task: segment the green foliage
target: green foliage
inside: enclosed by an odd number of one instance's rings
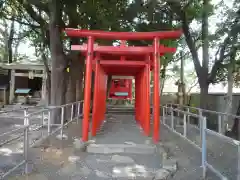
[[[238,52],[240,48],[239,38],[240,32],[239,34],[240,22],[240,13],[239,15],[240,7],[240,2],[239,0],[235,0],[232,8],[230,8],[222,1],[215,7],[220,9],[220,13],[222,14],[223,18],[222,18],[220,23],[218,23],[216,32],[212,37],[211,47],[218,47],[218,52],[217,52],[215,57],[214,58],[215,62],[218,62],[218,67],[215,79],[215,83],[227,81],[228,68],[230,64],[231,63],[232,63],[236,64],[234,70],[235,68],[234,72],[239,71],[239,66],[237,65],[239,60],[239,56],[238,53],[234,53],[234,51]],[[234,78],[236,79],[235,84],[236,86],[238,83],[238,78]]]

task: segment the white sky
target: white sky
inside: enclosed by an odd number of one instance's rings
[[[35,54],[35,49],[30,44],[30,42],[26,41],[19,46],[19,53],[24,54],[25,54],[30,57],[31,61],[32,60],[36,59]],[[219,23],[221,20],[221,15],[218,12],[209,19],[209,26],[210,24],[209,30],[210,32],[214,32],[216,29],[216,23]],[[169,79],[169,80],[165,82],[165,86],[164,91],[167,92],[176,92],[177,90],[176,86],[174,84],[176,80],[177,79]],[[212,92],[227,92],[227,86],[225,87],[222,85],[220,84],[212,86],[211,84],[209,91]],[[185,65],[185,70],[188,72],[185,72],[185,76],[187,79],[187,77],[191,71],[194,71],[194,67],[192,61],[191,61]],[[224,0],[225,4],[226,4],[230,7],[232,7],[233,0]],[[198,26],[197,23],[192,23],[192,28],[202,28]],[[193,88],[191,92],[198,92],[200,88],[196,87],[194,88]],[[210,52],[210,56],[214,56],[215,52],[215,50],[213,49],[208,52]],[[212,0],[212,4],[216,4],[222,1],[220,0]],[[236,92],[240,92],[240,89],[238,88],[234,88],[233,91]],[[202,54],[200,49],[199,56],[199,58],[202,59]],[[191,84],[195,81],[197,81],[192,79],[190,83]],[[187,80],[186,80],[186,81],[190,82]]]

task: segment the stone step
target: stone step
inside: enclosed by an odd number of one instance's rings
[[[89,153],[106,154],[122,154],[126,153],[131,154],[151,154],[156,153],[157,149],[156,146],[152,145],[140,144],[128,145],[130,144],[89,144],[91,145],[87,146],[87,150],[85,150]]]

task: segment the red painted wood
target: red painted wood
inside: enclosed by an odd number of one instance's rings
[[[138,68],[138,67],[143,68],[145,66],[145,62],[143,61],[127,61],[111,60],[101,60],[100,63],[102,65],[108,65],[114,67],[118,67],[118,68],[122,66],[124,66]]]
[[[142,70],[138,73],[140,73],[140,105],[139,103],[140,107],[140,124],[143,130],[144,130],[144,121],[143,123],[144,119],[144,97],[143,99],[144,94],[144,90],[143,77],[143,70]]]
[[[88,37],[90,36],[101,39],[108,39],[115,40],[113,39],[128,40],[151,40],[157,37],[159,39],[174,39],[178,38],[182,35],[182,31],[181,30],[169,31],[165,31],[145,32],[111,32],[96,30],[86,30],[70,28],[66,28],[65,31],[66,35],[70,37]]]
[[[135,77],[135,107],[136,105],[135,113],[136,119],[139,124],[140,124],[140,104],[139,106],[140,102],[140,74],[138,73]]]
[[[100,46],[96,45],[95,47],[94,45],[94,51],[97,52],[105,54],[125,55],[142,55],[149,54],[154,52],[154,48],[151,46],[147,47],[143,47],[125,46]],[[176,48],[170,47],[166,47],[162,45],[160,45],[159,48],[160,54],[163,55],[165,54],[163,53],[174,53],[176,50]],[[87,48],[86,44],[82,45],[71,45],[71,50],[84,52],[85,53],[87,52]]]
[[[160,114],[159,113],[160,104],[159,84],[159,51],[158,46],[159,48],[159,39],[155,37],[153,45],[154,47],[154,71],[153,69],[154,77],[154,95],[153,112],[153,119],[154,117],[153,126],[153,140],[156,144],[159,140],[159,133],[160,127],[159,129],[160,123],[160,117],[159,119]]]
[[[100,86],[99,88],[100,80],[100,65],[98,61],[96,61],[95,68],[95,76],[94,81],[95,79],[94,86],[94,97],[93,102],[92,123],[92,136],[96,136],[97,128],[99,120],[99,96],[100,98],[99,94],[99,90]]]
[[[93,37],[89,37],[88,40],[88,52],[89,54],[86,59],[86,66],[85,77],[84,96],[83,119],[83,124],[82,129],[83,135],[82,139],[84,142],[88,141],[89,125],[90,108],[91,98],[91,83],[92,69],[93,51],[93,47],[94,41]]]
[[[146,118],[145,125],[145,132],[147,136],[150,136],[150,65],[148,64],[147,63],[145,67],[146,77],[146,99],[145,103],[146,115],[145,120]]]
[[[100,120],[98,125],[98,129],[99,129],[101,124],[102,124],[105,119],[106,105],[106,101],[107,85],[106,87],[107,83],[107,77],[101,65],[100,66],[100,80],[99,84],[100,88],[100,92],[99,92],[98,96],[100,96],[99,106],[100,114]]]

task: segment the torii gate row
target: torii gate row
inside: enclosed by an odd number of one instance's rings
[[[90,109],[91,93],[91,81],[92,71],[95,70],[95,79],[93,103],[92,125],[91,130],[92,135],[95,136],[97,131],[105,118],[106,106],[107,75],[134,76],[135,78],[135,118],[137,123],[141,126],[144,131],[145,135],[150,136],[150,72],[152,69],[154,74],[153,79],[154,84],[153,109],[153,140],[156,144],[159,140],[160,117],[159,108],[160,102],[159,79],[160,55],[164,55],[166,53],[171,53],[176,52],[174,48],[165,47],[159,44],[159,41],[163,39],[175,39],[180,37],[182,33],[181,31],[146,32],[112,32],[88,30],[72,29],[67,28],[65,32],[68,37],[88,37],[87,45],[79,46],[72,46],[72,50],[80,50],[86,57],[86,64],[84,93],[83,128],[82,141],[88,141]],[[94,39],[125,40],[153,40],[153,46],[137,47],[127,47],[124,43],[119,47],[94,45]]]
[[[135,57],[137,56],[143,56],[147,54],[149,55],[151,60],[150,62],[151,66],[151,71],[153,67],[153,60],[152,62],[154,50],[155,49],[151,46],[142,47],[126,46],[121,44],[121,46],[100,46],[96,43],[95,42],[93,51],[97,53],[95,54],[101,54],[108,55],[112,61],[114,59],[114,55],[121,55],[121,60],[126,60],[125,58],[122,57],[126,56],[130,57],[127,60],[128,60],[134,60],[139,59]],[[165,47],[165,46],[160,44],[159,47],[159,52],[160,56],[162,56],[166,53],[175,53],[176,49],[176,48],[169,47]],[[87,51],[87,44],[85,43],[82,45],[71,45],[71,50],[78,51],[82,52],[84,56],[85,55],[86,57]],[[95,64],[96,58],[96,56],[93,60],[93,64]],[[123,63],[118,61],[116,62],[113,63]],[[110,56],[109,55],[113,55],[112,57]],[[108,63],[110,62],[108,59]],[[138,63],[137,61],[136,65]]]

